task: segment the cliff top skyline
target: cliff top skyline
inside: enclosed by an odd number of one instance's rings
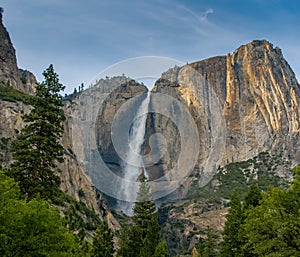
[[[98,73],[109,66],[126,59],[142,56],[163,56],[176,59],[183,62],[192,62],[214,56],[221,55],[231,52],[239,46],[255,39],[265,39],[282,49],[284,54],[299,79],[300,75],[300,48],[297,43],[300,38],[296,25],[300,14],[300,3],[296,1],[275,1],[255,0],[241,2],[236,0],[228,1],[159,1],[155,0],[147,1],[88,1],[83,4],[68,0],[54,1],[49,2],[32,0],[25,2],[4,0],[1,6],[4,8],[4,24],[8,29],[16,50],[19,67],[31,70],[41,81],[41,72],[52,62],[60,76],[61,82],[67,86],[66,92],[70,92],[82,82],[87,83]]]

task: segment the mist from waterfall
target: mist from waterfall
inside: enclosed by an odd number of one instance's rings
[[[151,93],[152,92],[148,91],[147,96],[142,102],[136,113],[134,121],[132,126],[129,132],[129,138],[128,142],[129,150],[123,163],[123,179],[132,182],[136,182],[143,171],[146,172],[144,168],[142,154],[141,150],[145,139],[146,122],[149,105]],[[120,194],[121,198],[136,199],[137,192],[133,188],[130,183],[124,183],[120,189]],[[131,217],[133,213],[134,202],[118,201],[118,208]]]

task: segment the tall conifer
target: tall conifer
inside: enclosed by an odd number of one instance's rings
[[[12,143],[11,150],[13,157],[15,161],[12,165],[12,176],[19,182],[22,192],[27,194],[28,198],[31,199],[39,193],[44,198],[50,198],[53,191],[59,184],[59,178],[53,173],[57,161],[63,161],[63,147],[60,142],[60,138],[63,133],[63,125],[62,123],[65,119],[64,113],[62,109],[62,97],[59,93],[65,88],[59,81],[58,74],[54,72],[53,64],[43,72],[44,81],[37,86],[36,91],[36,96],[32,102],[32,109],[30,113],[23,115],[23,119],[26,124],[24,128],[19,133],[16,140]]]
[[[230,203],[230,208],[226,217],[227,219],[223,232],[223,241],[221,245],[220,252],[220,256],[225,257],[236,257],[241,256],[241,244],[239,238],[239,232],[242,222],[243,216],[241,203],[237,193],[234,190]]]
[[[141,183],[137,198],[137,201],[134,208],[134,214],[132,218],[133,222],[133,225],[125,227],[121,233],[120,248],[118,252],[120,256],[127,257],[152,257],[159,242],[160,238],[160,230],[157,217],[156,211],[156,207],[155,203],[152,199],[152,197],[149,186],[145,179]]]

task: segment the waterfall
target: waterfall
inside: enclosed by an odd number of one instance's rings
[[[142,171],[147,175],[144,167],[141,149],[144,142],[145,133],[146,127],[146,122],[151,93],[152,92],[148,91],[147,96],[142,102],[136,113],[134,121],[132,127],[129,132],[129,137],[128,142],[129,150],[123,163],[123,179],[129,181],[136,182]],[[121,186],[119,193],[129,199],[136,199],[137,192],[131,187],[129,182]],[[132,216],[133,210],[134,202],[130,202],[118,201],[118,208],[128,215]],[[134,163],[136,165],[131,165]]]

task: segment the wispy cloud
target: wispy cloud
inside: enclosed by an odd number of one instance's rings
[[[206,10],[200,19],[203,21],[207,21],[208,20],[208,16],[209,14],[213,14],[214,12],[215,11],[211,8],[210,8]]]
[[[208,22],[208,15],[214,13],[214,10],[211,8],[209,8],[204,11],[200,13],[199,14],[191,10],[191,9],[184,5],[180,4],[178,7],[183,10],[187,13],[188,13],[190,17],[192,17],[198,21],[202,23],[204,23]]]
[[[292,48],[296,46],[300,39],[298,29],[295,25],[300,14],[300,4],[293,3],[292,7],[285,1],[276,1],[276,6],[265,0],[250,0],[242,3],[237,0],[232,0],[225,3],[221,0],[211,1],[207,0],[195,1],[169,0],[133,0],[129,1],[117,0],[90,0],[85,2],[68,0],[57,0],[49,1],[31,0],[22,6],[18,1],[3,0],[1,5],[5,8],[4,20],[8,28],[17,51],[19,62],[23,68],[28,68],[38,75],[46,65],[52,62],[56,63],[61,74],[61,79],[68,85],[77,85],[84,81],[88,80],[102,69],[119,61],[143,55],[157,55],[170,57],[188,62],[230,52],[240,45],[254,39],[266,37],[283,48],[287,58],[292,60],[293,64],[300,75],[299,60],[294,57]],[[264,2],[263,6],[257,2]]]

